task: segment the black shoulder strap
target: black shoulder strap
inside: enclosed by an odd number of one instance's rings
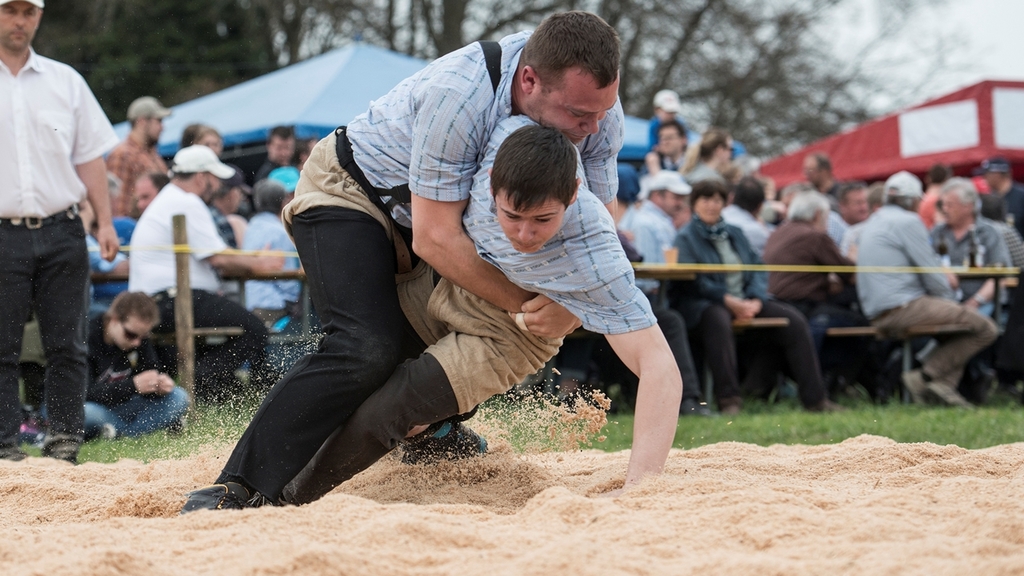
[[[501,68],[502,50],[499,42],[482,40],[477,42],[481,46],[485,59],[486,66],[491,82],[493,91],[496,93],[501,79]]]

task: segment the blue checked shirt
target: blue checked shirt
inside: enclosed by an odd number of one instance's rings
[[[512,114],[511,88],[520,53],[531,33],[522,32],[502,38],[502,75],[497,91],[493,90],[481,48],[475,43],[437,59],[419,72],[403,81],[386,95],[370,104],[369,110],[354,119],[347,128],[356,161],[374,188],[389,189],[408,183],[412,193],[424,198],[440,201],[461,201],[469,198],[473,179],[495,126]],[[588,137],[578,146],[591,190],[603,204],[614,198],[618,186],[615,160],[623,142],[623,114],[620,101],[600,123],[600,132]],[[395,211],[398,222],[410,227],[411,217],[407,206]]]
[[[516,251],[503,232],[497,219],[488,173],[500,143],[518,128],[534,123],[525,116],[514,116],[500,123],[494,131],[480,167],[475,176],[469,204],[464,215],[463,223],[480,256],[498,268],[515,284],[526,290],[546,295],[579,318],[586,329],[601,334],[620,334],[644,329],[657,323],[647,298],[635,285],[633,270],[621,246],[611,216],[595,195],[586,192],[587,182],[582,164],[578,168],[581,183],[576,202],[568,207],[560,231],[537,252],[528,254]]]

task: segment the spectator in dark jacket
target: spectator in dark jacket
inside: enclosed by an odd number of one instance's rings
[[[124,292],[116,297],[107,312],[93,320],[89,325],[88,356],[90,376],[85,405],[85,438],[97,437],[137,436],[172,426],[180,422],[189,404],[188,394],[176,386],[169,376],[161,372],[155,349],[148,339],[148,334],[159,321],[159,313],[156,305],[148,295],[138,292]]]
[[[787,368],[797,382],[801,402],[808,410],[829,410],[837,408],[827,398],[808,324],[800,312],[790,306],[769,299],[767,292],[767,273],[759,271],[698,274],[696,280],[678,283],[673,295],[675,304],[694,334],[689,341],[703,349],[704,360],[712,373],[719,408],[725,414],[736,414],[742,406],[738,349],[742,352],[746,370],[742,389],[766,393],[776,386],[779,369]],[[676,239],[680,262],[708,264],[762,264],[739,228],[725,223],[721,216],[728,194],[724,185],[712,179],[695,183],[690,198],[694,217]],[[748,330],[734,336],[733,320],[748,321],[754,318],[788,318],[787,327]]]

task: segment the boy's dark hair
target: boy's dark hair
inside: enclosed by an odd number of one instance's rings
[[[550,199],[557,200],[568,208],[576,191],[577,158],[576,149],[568,139],[556,129],[536,125],[518,128],[501,144],[495,157],[491,173],[492,196],[502,191],[515,211],[523,211],[539,206]]]
[[[543,20],[528,40],[522,52],[521,65],[532,67],[544,81],[556,85],[560,84],[564,71],[570,68],[577,67],[592,75],[600,88],[607,87],[618,78],[620,59],[620,44],[617,32],[597,15],[581,11],[572,11],[553,14]]]
[[[753,213],[757,212],[763,204],[765,200],[765,194],[763,185],[755,178],[747,176],[741,179],[737,184],[734,191],[733,203],[748,212]]]
[[[683,139],[687,139],[687,135],[686,130],[682,123],[674,119],[671,119],[666,121],[661,122],[657,130],[659,134],[663,130],[670,128],[674,128]]]
[[[271,138],[286,139],[295,139],[295,131],[293,126],[278,126],[271,129],[268,135],[267,141],[269,142]]]
[[[696,201],[701,198],[708,198],[717,195],[721,197],[723,204],[727,202],[729,192],[725,184],[715,179],[700,180],[692,186],[692,190],[690,194],[690,200],[691,208],[695,205]]]
[[[160,317],[158,307],[151,297],[142,292],[124,292],[115,297],[109,308],[104,314],[106,319],[116,319],[122,323],[130,317],[135,317],[143,322],[155,324],[159,323]]]

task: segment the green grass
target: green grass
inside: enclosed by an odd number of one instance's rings
[[[863,434],[883,436],[902,442],[930,442],[942,445],[953,444],[966,448],[979,448],[1024,441],[1024,412],[1019,404],[1006,398],[997,398],[991,405],[971,411],[948,408],[898,405],[876,406],[857,400],[845,400],[848,410],[840,413],[818,414],[802,411],[791,399],[774,404],[750,401],[739,416],[710,418],[688,417],[679,420],[674,447],[686,449],[713,443],[732,441],[766,446],[773,444],[830,444]],[[212,444],[233,444],[240,436],[256,408],[255,400],[235,406],[199,406],[185,432],[178,434],[160,432],[136,439],[96,440],[85,444],[80,455],[80,462],[112,462],[125,458],[143,461],[187,457]],[[558,419],[545,411],[539,402],[529,401],[520,406],[497,398],[484,408],[480,419],[507,430],[509,439],[516,447],[529,451],[559,448],[549,438],[550,428]],[[608,414],[608,423],[598,435],[606,437],[603,442],[593,441],[590,447],[607,451],[628,450],[632,441],[633,415]],[[570,428],[577,434],[580,427],[562,427],[563,433]]]
[[[832,444],[863,434],[882,436],[901,442],[929,442],[941,445],[953,444],[966,448],[982,448],[1002,444],[1024,441],[1024,413],[1019,404],[1006,402],[969,411],[952,408],[906,406],[895,404],[880,407],[860,402],[844,412],[828,414],[809,413],[789,404],[772,405],[748,403],[743,414],[732,417],[700,418],[696,417],[680,418],[673,447],[686,449],[713,443],[732,441],[767,446],[773,444]],[[595,447],[610,451],[629,448],[632,440],[633,415],[609,415],[609,422],[602,432],[607,438],[604,443],[595,443]]]

